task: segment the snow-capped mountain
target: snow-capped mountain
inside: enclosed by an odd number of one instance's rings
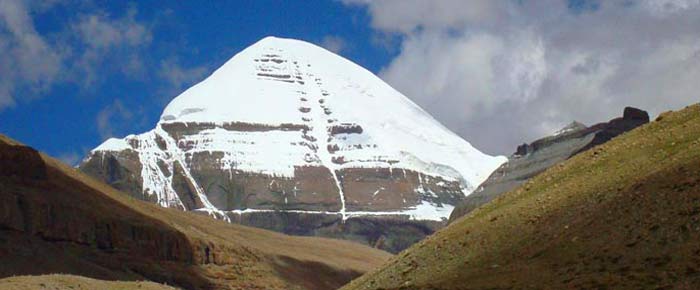
[[[343,221],[355,216],[400,214],[415,219],[440,220],[449,216],[452,206],[469,193],[506,159],[485,155],[443,126],[410,100],[367,70],[318,46],[298,40],[267,37],[237,54],[205,80],[183,92],[168,104],[155,128],[147,133],[108,140],[93,150],[80,166],[85,171],[141,198],[151,200],[163,206],[202,211],[225,218],[252,212],[279,211],[338,215]]]

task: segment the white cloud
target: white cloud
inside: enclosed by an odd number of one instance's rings
[[[372,17],[372,27],[382,31],[409,33],[419,28],[432,29],[442,29],[476,24],[483,25],[489,25],[498,21],[500,17],[506,17],[508,12],[504,1],[482,0],[444,0],[436,1],[414,0],[342,0],[349,5],[366,5]]]
[[[175,57],[161,61],[158,73],[159,77],[166,81],[168,86],[163,92],[164,97],[168,98],[168,100],[176,94],[193,85],[204,78],[208,70],[205,66],[183,67]]]
[[[71,33],[77,36],[77,41],[83,45],[82,49],[78,52],[74,74],[75,81],[81,83],[84,88],[88,88],[101,78],[104,72],[100,73],[101,66],[114,55],[119,59],[119,72],[128,77],[137,77],[142,75],[144,67],[142,63],[142,53],[141,49],[147,47],[152,42],[152,32],[146,24],[136,20],[137,10],[132,8],[121,18],[112,18],[101,12],[96,12],[80,16],[71,26]]]
[[[184,66],[178,62],[177,54],[165,60],[154,58],[159,51],[150,50],[154,38],[153,31],[158,24],[158,19],[140,20],[135,4],[123,12],[116,11],[114,15],[95,9],[93,4],[67,6],[60,0],[41,1],[29,0],[0,0],[0,112],[25,100],[43,97],[56,84],[76,86],[82,94],[103,95],[95,93],[107,80],[143,82],[155,88],[156,93],[142,99],[141,103],[128,102],[136,98],[118,99],[103,108],[95,117],[97,131],[102,139],[125,133],[137,126],[142,126],[148,121],[144,107],[150,104],[161,104],[204,77],[208,70],[206,66]],[[44,35],[35,29],[34,20],[47,14],[59,7],[70,9],[73,14],[58,20],[58,26],[51,26]],[[68,163],[73,163],[76,154],[66,153],[61,158]]]
[[[30,15],[29,8],[21,1],[0,0],[0,53],[0,110],[16,103],[18,90],[22,92],[23,97],[30,98],[36,97],[51,86],[57,77],[61,67],[62,56],[51,48],[43,37],[37,33]]]
[[[123,18],[117,19],[111,19],[106,15],[99,13],[83,16],[81,20],[74,25],[74,30],[79,34],[82,41],[94,49],[108,49],[119,45],[137,46],[150,43],[152,37],[150,32],[147,27],[135,20],[136,10],[131,8]]]
[[[108,75],[115,72],[129,78],[137,78],[144,75],[146,68],[143,63],[143,48],[147,47],[152,41],[151,29],[147,24],[136,20],[137,9],[130,9],[121,17],[113,18],[102,12],[79,12],[78,16],[66,19],[63,28],[59,27],[56,32],[49,37],[40,34],[35,28],[32,16],[38,13],[44,13],[56,6],[57,1],[38,1],[0,0],[0,58],[0,110],[15,105],[19,99],[34,99],[43,96],[57,82],[78,84],[82,89],[88,88]]]
[[[372,18],[372,25],[378,32],[399,35],[403,41],[398,55],[379,75],[390,84],[411,98],[442,122],[479,148],[489,153],[510,154],[518,143],[527,142],[557,130],[574,119],[590,124],[619,116],[625,106],[636,106],[656,114],[662,111],[681,108],[700,99],[700,30],[700,5],[698,0],[680,0],[600,1],[582,8],[568,7],[566,1],[457,1],[345,0],[348,5],[365,5]]]
[[[115,124],[122,124],[130,121],[133,119],[134,115],[119,99],[115,99],[113,103],[102,109],[97,115],[96,120],[98,132],[103,140],[111,137],[115,136],[115,130],[125,126],[118,126],[118,128],[115,128]]]
[[[325,36],[322,40],[320,44],[320,45],[328,50],[337,54],[339,54],[344,51],[347,47],[347,44],[344,39],[338,36]]]
[[[700,5],[700,0],[644,0],[641,2],[643,7],[647,9],[654,14],[658,16],[666,16],[694,8]]]
[[[74,152],[68,152],[60,154],[57,158],[62,161],[62,162],[71,166],[75,166],[80,161],[81,157],[80,155]]]

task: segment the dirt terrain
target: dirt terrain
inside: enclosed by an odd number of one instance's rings
[[[664,113],[655,121],[618,137],[549,169],[518,188],[477,209],[392,259],[386,265],[357,279],[342,289],[696,289],[700,286],[700,105],[694,105],[680,111]]]
[[[323,238],[293,237],[269,231],[230,224],[204,216],[175,209],[167,209],[133,198],[87,176],[74,169],[4,136],[0,136],[0,277],[60,273],[71,274],[106,280],[142,281],[147,280],[188,289],[330,289],[337,288],[363,273],[384,263],[391,255],[385,252],[350,242]]]
[[[9,290],[44,290],[75,289],[79,290],[98,289],[123,290],[137,289],[146,290],[173,290],[178,289],[173,287],[157,283],[140,281],[138,282],[107,281],[94,279],[71,275],[55,275],[29,276],[19,276],[0,279],[0,289]]]

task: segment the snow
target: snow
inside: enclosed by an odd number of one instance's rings
[[[421,201],[421,203],[413,207],[398,211],[361,211],[347,212],[347,215],[351,217],[360,216],[371,216],[394,215],[407,215],[413,220],[427,220],[440,221],[448,219],[454,207],[454,206],[447,204],[438,205],[425,201]]]
[[[327,120],[338,120],[333,123],[359,124],[363,130],[362,134],[338,134],[330,143],[338,145],[346,163],[337,168],[360,167],[369,160],[368,167],[389,167],[410,169],[462,181],[466,195],[487,178],[490,173],[507,160],[504,156],[494,157],[481,153],[464,140],[443,126],[410,100],[367,70],[318,46],[298,40],[267,37],[238,53],[210,76],[172,100],[161,115],[161,123],[186,122],[206,122],[220,124],[228,122],[241,122],[272,125],[303,123],[302,118],[310,118],[315,135],[331,124]],[[277,149],[255,148],[240,152],[253,158],[235,159],[249,165],[244,170],[281,173],[271,169],[270,165],[285,160],[287,164],[276,164],[286,177],[290,173],[289,169],[306,163],[289,153],[286,159],[277,158]],[[332,166],[324,152],[325,144],[319,144],[317,160],[328,167]],[[323,99],[323,107],[330,109],[331,115],[325,115],[318,99]],[[353,149],[355,145],[372,146],[372,150]],[[308,113],[300,112],[301,108],[311,109]],[[316,138],[321,143],[327,138]],[[391,165],[390,160],[399,162]]]
[[[376,191],[375,190],[372,194],[373,197],[377,195],[380,191],[385,190],[385,188],[383,187],[378,188]]]
[[[171,169],[170,172],[174,172],[174,163],[177,162],[182,166],[184,175],[191,184],[193,184],[197,195],[202,203],[204,204],[205,208],[212,216],[216,218],[220,216],[226,221],[230,221],[227,215],[226,215],[212,204],[208,199],[203,190],[189,172],[189,168],[188,164],[185,160],[184,152],[177,146],[175,142],[168,133],[158,126],[153,132],[161,137],[166,142],[166,148],[173,148],[170,153],[166,157],[165,161]],[[172,181],[174,174],[171,174],[169,179],[170,186],[170,190],[175,191],[172,187]],[[148,147],[152,148],[153,144]]]
[[[575,131],[585,128],[586,128],[586,126],[576,121],[573,121],[573,122],[569,124],[563,128],[553,133],[551,136],[554,137],[569,133]]]
[[[397,216],[404,215],[413,220],[423,220],[442,221],[448,219],[454,207],[454,206],[446,204],[438,205],[423,200],[420,204],[402,210],[392,211],[346,211],[342,212],[326,211],[300,210],[285,210],[285,212],[296,213],[313,214],[339,215],[343,216],[343,221],[353,217],[382,216]],[[249,208],[242,210],[235,210],[227,211],[228,213],[237,214],[244,214],[264,212],[276,212],[279,210],[263,209],[255,209]]]
[[[109,139],[92,151],[93,155],[103,155],[104,152],[127,150],[132,150],[138,154],[139,160],[142,165],[141,176],[143,182],[142,186],[145,193],[156,196],[158,204],[164,207],[172,207],[186,209],[173,187],[173,174],[166,176],[159,167],[159,163],[163,164],[167,167],[169,172],[174,172],[176,163],[180,164],[183,170],[185,177],[192,183],[199,198],[205,206],[202,210],[207,211],[211,216],[229,221],[228,216],[211,204],[202,189],[191,175],[189,171],[188,163],[185,161],[184,152],[180,150],[168,133],[159,126],[153,130],[139,135],[130,135],[121,140],[113,138]],[[164,140],[167,148],[171,148],[167,152],[160,149],[156,142],[157,138]]]
[[[159,162],[173,172],[175,164],[181,164],[186,178],[193,184],[205,207],[199,210],[214,216],[228,218],[209,202],[204,191],[189,172],[188,156],[200,152],[222,152],[224,157],[219,160],[222,172],[235,170],[293,179],[296,166],[323,166],[330,169],[340,196],[341,210],[332,214],[340,214],[344,220],[352,216],[405,214],[417,219],[439,220],[450,215],[451,205],[438,206],[424,201],[415,207],[389,212],[346,212],[345,196],[338,172],[348,168],[384,168],[414,171],[426,176],[438,177],[447,181],[459,181],[466,196],[507,159],[501,156],[494,157],[481,153],[467,142],[443,126],[414,103],[367,70],[318,46],[298,40],[267,37],[240,52],[204,80],[180,94],[167,105],[155,129],[139,135],[130,135],[123,139],[109,139],[94,150],[93,154],[131,149],[138,152],[142,166],[143,190],[157,196],[159,205],[184,208],[172,185],[172,174],[166,176],[159,168]],[[197,134],[180,136],[176,139],[162,128],[173,123],[213,125]],[[247,130],[226,129],[235,124],[249,126]],[[158,137],[165,141],[167,149],[161,149],[156,141]],[[334,132],[339,126],[356,130]]]
[[[221,168],[226,171],[235,169],[289,178],[294,177],[294,165],[317,165],[317,162],[306,163],[304,159],[307,148],[302,146],[295,146],[290,144],[304,141],[297,131],[285,131],[249,132],[231,131],[220,128],[215,128],[202,131],[196,135],[188,135],[183,137],[183,142],[189,142],[193,143],[193,148],[188,150],[188,153],[209,152],[223,152],[224,156],[221,160]]]
[[[130,147],[126,141],[126,137],[125,139],[109,138],[96,148],[92,150],[93,152],[100,151],[110,151],[115,152],[122,151],[128,149],[130,149]]]

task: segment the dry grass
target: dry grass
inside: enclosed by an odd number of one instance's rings
[[[176,288],[151,282],[142,281],[136,282],[119,282],[98,280],[89,278],[71,275],[64,275],[52,274],[54,275],[30,276],[19,276],[0,279],[0,289],[9,290],[39,290],[43,289],[48,290],[84,289],[125,290],[137,289],[150,290],[175,290]]]
[[[287,257],[306,262],[321,262],[338,269],[363,272],[376,267],[391,257],[389,253],[349,241],[315,237],[290,236],[271,231],[228,223],[195,213],[181,211],[176,209],[164,208],[135,199],[62,163],[52,158],[44,156],[46,162],[91,187],[120,203],[145,215],[166,223],[176,229],[186,234],[188,238],[217,243],[222,246],[230,245],[236,247],[245,247],[272,256]]]
[[[700,105],[695,105],[678,112],[662,114],[660,120],[632,131],[548,170],[517,189],[476,210],[394,258],[383,267],[359,278],[343,289],[629,289],[698,289],[700,285]]]
[[[382,251],[347,241],[307,237],[295,237],[269,231],[231,224],[193,213],[164,208],[134,199],[46,155],[41,155],[48,169],[48,180],[34,183],[21,182],[0,178],[0,196],[12,200],[18,196],[25,196],[31,201],[47,204],[53,207],[47,214],[55,214],[55,210],[65,210],[79,224],[73,227],[79,230],[84,220],[93,220],[108,224],[113,222],[126,223],[142,229],[156,229],[156,235],[168,235],[177,243],[183,236],[187,245],[178,245],[179,252],[192,257],[168,262],[152,261],[135,255],[132,248],[125,250],[100,251],[91,246],[73,243],[51,242],[55,238],[46,238],[46,232],[30,237],[17,237],[17,232],[8,232],[13,255],[15,250],[34,252],[34,259],[41,264],[35,267],[17,258],[2,257],[4,240],[0,236],[0,263],[13,263],[21,265],[15,274],[44,274],[58,269],[65,273],[71,273],[99,278],[126,280],[138,279],[191,281],[188,288],[221,289],[322,289],[337,288],[351,279],[384,263],[391,255]],[[10,139],[0,135],[0,142],[12,145],[20,145]],[[35,257],[39,253],[46,253],[47,258]],[[55,219],[68,219],[66,215],[58,215]],[[53,262],[49,256],[59,260]],[[130,264],[120,266],[123,261]],[[69,230],[74,230],[69,224]]]

